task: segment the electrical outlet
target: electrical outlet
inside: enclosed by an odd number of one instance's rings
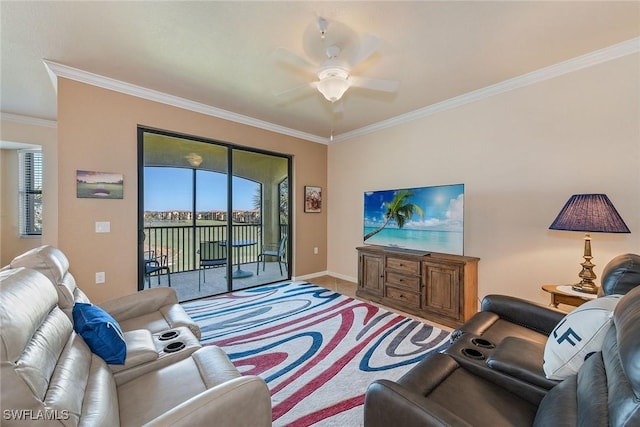
[[[100,284],[105,283],[106,277],[105,272],[96,272],[95,275],[95,280],[96,284]]]
[[[95,224],[95,232],[98,233],[109,233],[110,231],[110,222],[108,221],[97,221]]]
[[[313,249],[313,253],[317,255],[319,253],[318,248],[319,247],[314,247]]]

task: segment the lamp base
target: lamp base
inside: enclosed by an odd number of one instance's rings
[[[598,288],[594,282],[596,275],[593,270],[594,265],[591,261],[592,257],[590,240],[591,242],[590,234],[586,233],[584,238],[585,242],[583,259],[584,257],[584,262],[581,263],[582,269],[579,274],[581,281],[573,286],[572,284],[572,289],[579,292],[593,294],[597,294]]]

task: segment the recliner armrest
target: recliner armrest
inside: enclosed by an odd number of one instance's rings
[[[125,364],[121,365],[109,365],[112,372],[116,373],[158,359],[158,353],[151,332],[147,330],[134,330],[132,331],[126,331],[123,333],[127,348]]]
[[[550,335],[554,328],[564,317],[567,313],[546,306],[514,297],[503,295],[487,295],[483,300],[481,304],[481,312],[493,312],[498,315],[503,319],[546,335]]]
[[[106,311],[119,322],[144,315],[152,311],[156,311],[165,306],[178,303],[176,292],[170,288],[151,288],[132,294],[126,295],[109,300],[99,304],[98,305]]]
[[[506,337],[494,350],[491,354],[486,363],[491,368],[545,389],[551,389],[560,382],[546,378],[543,368],[543,362],[545,345],[517,337]]]
[[[224,426],[251,426],[259,427],[272,425],[271,397],[265,382],[260,377],[248,375],[230,380],[199,394],[168,411],[145,424],[145,426],[188,426],[209,425],[214,424]]]
[[[365,400],[364,423],[367,427],[386,427],[394,425],[402,425],[403,427],[434,426],[442,427],[447,426],[472,426],[455,414],[433,401],[392,381],[386,380],[376,380],[368,387]]]

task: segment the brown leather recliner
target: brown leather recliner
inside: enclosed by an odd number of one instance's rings
[[[640,285],[640,255],[628,253],[614,257],[604,268],[601,279],[601,286],[598,293],[598,296],[619,294],[621,295],[625,294],[635,287]]]
[[[453,340],[463,334],[479,336],[497,345],[506,337],[517,337],[544,344],[552,331],[566,313],[562,311],[514,297],[502,295],[487,295],[481,303],[481,310],[453,333]],[[612,259],[603,270],[599,295],[625,294],[632,289],[640,285],[640,255],[634,254],[623,254]]]
[[[396,382],[381,379],[371,384],[366,393],[364,422],[367,427],[385,427],[390,425],[406,427],[417,426],[557,426],[605,426],[628,427],[640,425],[640,313],[640,287],[635,287],[622,297],[614,310],[613,325],[608,331],[601,351],[593,354],[586,360],[577,373],[556,384],[541,395],[532,391],[532,385],[516,379],[496,370],[483,368],[481,364],[463,363],[450,355],[440,353],[429,355]],[[528,350],[522,347],[521,354]]]
[[[193,426],[204,425],[271,426],[271,403],[269,391],[264,381],[256,376],[242,376],[221,349],[211,346],[199,349],[180,361],[140,375],[121,384],[117,384],[112,371],[102,358],[92,353],[82,337],[74,332],[71,321],[58,305],[58,295],[47,277],[34,270],[23,268],[0,271],[0,378],[0,405],[2,409],[2,425],[74,426],[79,425],[104,426]]]
[[[471,365],[472,369],[489,369],[501,377],[503,382],[520,384],[519,390],[525,390],[536,398],[540,398],[559,381],[547,379],[544,374],[543,365],[545,345],[549,336],[555,327],[566,316],[565,312],[521,299],[502,295],[489,295],[483,299],[480,312],[452,333],[452,345],[444,351],[463,365]],[[640,256],[635,254],[623,254],[612,259],[603,270],[599,295],[625,294],[640,285]],[[471,348],[476,352],[477,359],[470,358],[468,354],[461,354],[461,351]]]

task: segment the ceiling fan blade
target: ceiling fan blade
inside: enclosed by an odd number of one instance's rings
[[[399,86],[399,82],[397,81],[378,79],[374,79],[355,76],[350,76],[349,80],[351,84],[351,87],[357,87],[379,91],[390,92],[394,92],[398,90]]]
[[[366,34],[360,39],[360,47],[356,53],[349,62],[351,68],[354,68],[366,60],[376,52],[380,47],[382,43],[380,39],[372,35]]]
[[[278,98],[280,98],[281,102],[286,102],[296,100],[313,94],[314,87],[313,83],[308,83],[301,85],[275,93],[274,95]]]
[[[305,71],[311,74],[316,75],[317,67],[306,59],[299,55],[285,48],[280,47],[275,50],[274,54],[276,59],[276,60],[286,65],[292,66],[297,69]]]

